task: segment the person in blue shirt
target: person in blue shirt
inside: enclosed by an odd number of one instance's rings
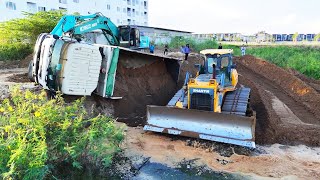
[[[150,53],[154,54],[152,53],[154,53],[155,46],[152,44],[151,43],[149,47]]]
[[[184,47],[185,59],[186,61],[188,58],[189,52],[190,54],[190,49],[189,44],[186,44],[185,49]]]

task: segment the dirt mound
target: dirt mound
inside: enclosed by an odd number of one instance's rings
[[[28,55],[25,59],[21,60],[7,61],[0,61],[1,65],[0,63],[0,69],[5,69],[22,68],[27,68],[30,62],[33,58],[33,54]]]
[[[115,82],[114,97],[122,97],[122,99],[116,100],[105,99],[95,95],[87,98],[86,102],[86,106],[96,112],[114,116],[119,121],[124,122],[130,126],[137,126],[145,124],[146,110],[146,105],[166,105],[174,95],[178,89],[177,83],[171,70],[176,70],[170,66],[173,64],[179,65],[177,60],[161,57],[153,56],[146,56],[137,54],[133,56],[127,52],[122,52],[120,55]],[[143,60],[147,57],[150,61],[143,65]],[[139,66],[132,67],[133,64]],[[177,71],[175,75],[179,75]]]
[[[285,70],[279,67],[264,60],[256,58],[253,56],[246,56],[237,60],[239,62],[249,68],[256,73],[260,74],[265,78],[280,86],[284,92],[288,93],[291,97],[299,103],[304,104],[306,108],[315,114],[320,121],[320,94],[313,88],[309,86],[304,82],[300,79],[294,76]]]
[[[129,123],[130,124],[144,124],[143,119],[146,114],[146,105],[166,105],[176,91],[176,83],[168,73],[164,62],[159,61],[145,67],[133,69],[133,68],[128,69],[119,64],[116,78],[115,95],[122,96],[122,99],[114,103],[115,116],[121,120]]]
[[[304,144],[314,146],[320,146],[320,127],[319,104],[320,96],[318,92],[295,76],[288,72],[266,61],[250,56],[245,56],[241,58],[235,58],[240,76],[239,83],[248,86],[252,89],[251,104],[253,108],[257,113],[257,118],[256,141],[261,144],[268,143],[279,143],[295,145],[298,144]]]
[[[9,82],[23,83],[27,83],[31,81],[29,80],[28,76],[28,73],[23,73],[25,74],[15,74],[11,76],[10,76],[7,78]]]
[[[289,72],[300,79],[313,88],[319,93],[320,93],[320,80],[316,80],[308,77],[293,69],[288,69],[288,73]]]
[[[179,87],[183,87],[182,86],[184,82],[186,73],[188,72],[193,76],[191,77],[195,77],[198,70],[195,66],[195,64],[199,64],[202,63],[201,57],[199,55],[191,54],[188,58],[188,60],[187,61],[183,61],[181,64],[179,79]]]

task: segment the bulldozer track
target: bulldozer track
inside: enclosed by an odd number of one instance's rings
[[[246,114],[248,104],[250,96],[250,88],[246,88],[242,87],[232,92],[228,92],[228,93],[225,98],[222,108],[222,113],[227,114],[232,114],[245,116]]]

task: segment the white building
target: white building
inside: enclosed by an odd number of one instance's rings
[[[111,19],[115,24],[120,25],[132,24],[133,25],[139,25],[148,26],[148,0],[0,0],[0,13],[1,11],[0,21],[4,21],[9,20],[15,18],[19,18],[23,17],[23,12],[29,12],[34,13],[40,11],[45,11],[62,9],[66,9],[70,15],[71,14],[77,12],[84,15],[100,12]]]

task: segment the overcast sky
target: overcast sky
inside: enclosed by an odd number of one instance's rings
[[[293,33],[297,32],[302,33],[320,33],[320,0],[149,0],[149,25],[152,26],[182,30],[198,33],[238,32],[245,34],[252,34],[262,30],[264,30],[270,33]]]

